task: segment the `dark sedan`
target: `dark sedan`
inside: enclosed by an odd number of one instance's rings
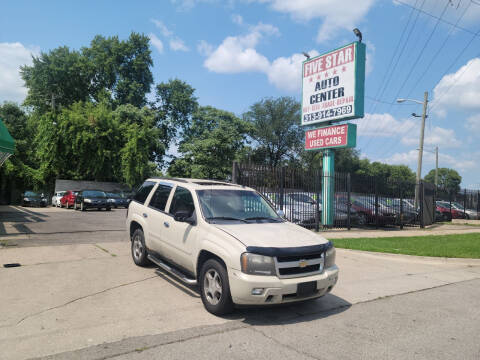
[[[74,208],[75,210],[79,209],[83,211],[88,209],[95,208],[98,210],[105,208],[105,210],[110,211],[112,206],[107,202],[107,197],[105,192],[97,190],[81,190],[77,195],[75,199]]]
[[[127,198],[122,196],[122,195],[115,193],[107,193],[107,200],[109,204],[115,208],[122,207],[128,208],[130,200]]]
[[[24,206],[31,206],[46,207],[47,205],[47,199],[43,194],[37,193],[33,191],[26,191],[23,195],[21,205]]]

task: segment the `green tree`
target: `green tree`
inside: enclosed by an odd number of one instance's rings
[[[0,169],[0,190],[4,201],[9,203],[16,200],[12,195],[20,192],[26,188],[33,188],[38,189],[41,185],[41,180],[37,171],[34,159],[34,148],[31,142],[34,133],[34,129],[28,116],[22,108],[13,103],[4,103],[0,108],[0,117],[14,139],[16,144],[15,153],[4,163]]]
[[[191,126],[191,117],[198,107],[197,99],[194,95],[195,89],[185,82],[178,79],[172,79],[165,83],[161,83],[156,86],[156,95],[155,102],[151,105],[156,112],[156,120],[157,126],[161,131],[162,141],[167,148],[172,142],[178,145],[179,141],[174,139],[179,139]]]
[[[54,49],[47,53],[43,52],[37,57],[33,56],[33,64],[30,66],[22,66],[20,72],[28,91],[25,104],[44,112],[50,109],[54,106],[68,106],[77,101],[83,101],[87,100],[89,96],[90,78],[85,60],[80,52],[71,50],[68,47],[65,46]]]
[[[438,168],[438,186],[439,190],[451,193],[454,193],[460,191],[460,185],[462,181],[462,178],[456,170],[448,168]],[[435,169],[431,169],[425,177],[424,180],[433,184],[435,183]]]
[[[227,179],[231,172],[232,163],[235,159],[237,154],[243,149],[249,128],[249,123],[237,118],[234,114],[208,106],[206,107],[201,107],[193,114],[191,127],[185,135],[179,147],[179,151],[182,156],[173,160],[167,172],[173,176],[218,179]]]
[[[106,38],[98,34],[91,42],[89,47],[82,48],[82,54],[88,66],[88,73],[91,80],[90,89],[90,94],[95,101],[100,101],[108,96],[112,97],[115,105],[126,104],[131,104],[137,107],[141,107],[146,104],[146,94],[150,92],[151,86],[153,83],[153,76],[150,68],[153,66],[149,44],[149,38],[142,34],[132,32],[127,40],[121,40],[116,36]]]
[[[266,155],[263,162],[273,166],[279,165],[289,157],[294,157],[298,151],[299,146],[303,146],[303,130],[300,126],[300,105],[294,98],[288,97],[281,97],[276,99],[268,98],[254,104],[249,108],[251,109],[242,116],[245,120],[251,124],[251,136],[257,146],[254,151]]]
[[[33,57],[33,64],[22,66],[20,72],[28,91],[25,104],[33,107],[42,113],[58,107],[68,107],[79,101],[86,101],[93,100],[97,102],[108,100],[114,106],[125,104],[131,104],[140,107],[146,104],[146,94],[150,92],[150,88],[153,83],[153,76],[150,69],[153,64],[147,36],[133,32],[127,40],[120,41],[116,36],[107,38],[97,35],[92,41],[89,47],[84,47],[79,51],[71,50],[65,46],[54,49],[47,53],[43,52],[37,57]]]

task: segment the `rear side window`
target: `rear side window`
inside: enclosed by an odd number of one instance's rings
[[[165,209],[172,187],[168,185],[160,184],[159,184],[157,188],[150,201],[149,207],[150,206],[161,211],[165,211]]]
[[[173,215],[179,211],[187,211],[191,216],[194,211],[194,205],[193,198],[189,190],[182,187],[177,187],[174,194],[171,205],[170,206],[169,213]]]
[[[155,182],[147,181],[145,181],[137,190],[134,195],[133,200],[134,200],[142,204],[144,204],[149,194],[155,185]]]

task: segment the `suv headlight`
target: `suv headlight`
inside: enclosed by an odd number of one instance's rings
[[[335,265],[336,255],[336,251],[335,249],[332,244],[332,246],[328,248],[328,249],[325,253],[325,261],[324,268],[328,268],[333,266]]]
[[[84,202],[87,203],[91,203],[91,199],[84,199]]]
[[[266,256],[250,253],[243,253],[241,256],[241,264],[242,272],[252,275],[260,275],[271,276],[275,275],[275,265],[273,257]]]

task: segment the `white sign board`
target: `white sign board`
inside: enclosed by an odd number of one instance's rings
[[[320,123],[327,123],[356,118],[364,117],[364,89],[365,67],[365,44],[355,42],[341,48],[305,61],[304,60],[302,72],[303,78],[302,125],[310,125]]]

